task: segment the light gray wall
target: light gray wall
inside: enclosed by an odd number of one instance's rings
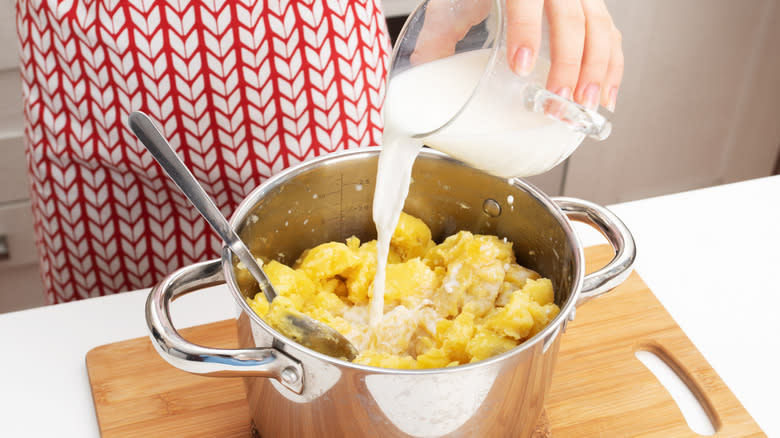
[[[599,203],[608,204],[770,175],[774,172],[780,138],[780,11],[777,0],[657,0],[651,1],[607,0],[613,18],[623,32],[626,70],[616,110],[612,136],[602,143],[586,141],[570,159],[564,192],[570,196],[579,196]]]

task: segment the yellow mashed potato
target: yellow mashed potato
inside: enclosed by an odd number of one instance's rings
[[[345,243],[333,242],[325,243],[305,251],[291,268],[274,260],[264,265],[264,269],[279,296],[269,305],[262,292],[247,302],[255,312],[272,325],[281,310],[302,312],[335,328],[354,344],[361,353],[353,362],[377,367],[410,369],[447,367],[481,360],[512,349],[541,330],[559,313],[550,280],[516,263],[511,243],[496,237],[461,231],[437,246],[431,239],[431,231],[423,221],[403,212],[392,238],[387,270],[383,320],[372,330],[369,324],[369,305],[377,261],[375,240],[362,243],[355,237],[348,238]],[[239,265],[239,284],[251,275]]]

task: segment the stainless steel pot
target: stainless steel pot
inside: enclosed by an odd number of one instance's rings
[[[153,344],[163,358],[180,369],[197,374],[244,377],[252,418],[262,437],[522,437],[531,435],[547,395],[561,337],[577,306],[619,284],[629,275],[635,256],[634,240],[625,225],[607,209],[588,202],[569,198],[551,199],[521,179],[507,180],[487,175],[435,151],[423,151],[415,162],[412,185],[404,210],[428,223],[437,241],[460,230],[496,235],[513,241],[518,263],[534,269],[552,280],[560,313],[544,330],[509,352],[472,364],[443,369],[419,370],[382,369],[354,364],[325,356],[286,339],[260,319],[246,304],[247,288],[237,284],[231,255],[225,247],[221,259],[188,266],[175,272],[153,289],[147,302],[146,315]],[[325,156],[292,168],[268,180],[249,195],[230,219],[256,256],[292,263],[304,249],[332,240],[342,240],[354,234],[364,240],[376,237],[371,212],[378,149],[364,149]],[[225,281],[235,299],[240,349],[226,350],[193,345],[182,338],[171,323],[169,303],[185,293]],[[617,255],[605,268],[585,276],[582,247],[568,219],[586,222],[600,230],[612,244]]]

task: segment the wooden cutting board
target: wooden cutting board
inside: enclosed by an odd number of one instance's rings
[[[741,437],[766,436],[635,272],[625,283],[609,293],[578,308],[575,321],[570,323],[563,337],[546,409],[554,437],[676,437],[699,436],[690,429],[673,399],[655,377],[635,356],[637,349],[649,350],[664,358],[690,388],[704,407],[716,428],[716,437]],[[158,356],[149,339],[145,337],[97,347],[87,354],[86,362],[101,434],[104,438],[125,437],[250,437],[250,418],[242,380],[237,378],[211,378],[192,375],[173,368]],[[186,339],[208,346],[228,348],[237,346],[235,320],[229,320],[182,330]],[[606,264],[613,255],[608,245],[585,249],[589,271]]]

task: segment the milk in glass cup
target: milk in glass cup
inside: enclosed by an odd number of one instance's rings
[[[546,172],[569,156],[587,136],[601,140],[607,137],[611,130],[611,123],[597,112],[548,91],[544,87],[550,67],[548,38],[545,32],[538,60],[533,71],[527,76],[520,76],[511,71],[506,54],[506,21],[504,0],[425,0],[415,9],[404,25],[394,49],[384,113],[386,130],[422,140],[426,144],[480,169],[501,177],[530,176]],[[465,17],[475,23],[467,33],[450,47],[440,48],[439,52],[417,50],[441,32],[450,32],[452,24]]]

